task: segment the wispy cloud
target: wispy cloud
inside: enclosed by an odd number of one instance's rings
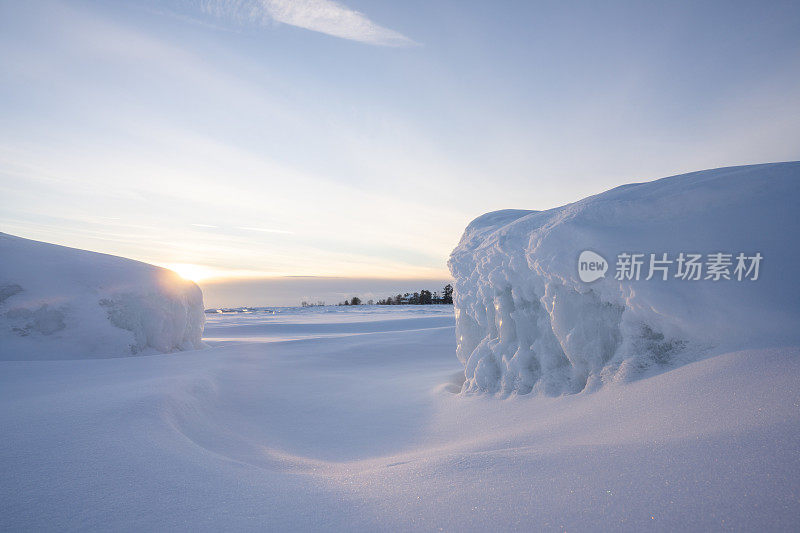
[[[291,231],[275,229],[268,228],[248,227],[237,227],[241,230],[252,231],[268,233],[285,234],[292,234],[293,232]]]
[[[302,28],[341,38],[373,45],[399,47],[417,45],[414,41],[398,32],[374,23],[364,14],[349,8],[333,0],[203,0],[202,4],[204,11],[218,16],[258,23],[264,23],[272,21]]]

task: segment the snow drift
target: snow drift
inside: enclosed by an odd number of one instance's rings
[[[592,394],[508,398],[453,395],[448,384],[459,370],[451,306],[349,306],[209,315],[205,339],[212,347],[173,356],[70,361],[0,361],[0,502],[0,531],[438,531],[722,531],[796,531],[800,512],[800,408],[800,348],[783,348],[723,354],[633,383],[612,384]],[[299,331],[305,338],[276,343]]]
[[[647,183],[625,185],[575,203],[546,211],[505,210],[486,214],[471,222],[447,263],[455,280],[457,355],[465,367],[464,391],[561,394],[595,388],[604,382],[631,378],[694,361],[715,352],[798,344],[800,336],[800,285],[796,280],[800,257],[797,237],[800,233],[800,163],[794,162],[716,169],[671,177]],[[594,282],[580,281],[577,258],[586,250],[606,261],[607,272]],[[699,278],[681,276],[680,255],[698,254],[704,267]],[[618,265],[633,254],[643,262],[639,279]],[[750,268],[736,272],[738,254],[749,260],[760,255],[758,274]],[[711,262],[719,252],[728,263],[723,276],[714,276]]]
[[[128,259],[28,240],[0,233],[0,360],[65,359],[118,356],[167,352],[200,348],[205,318],[201,291],[197,285],[181,278],[172,271]]]

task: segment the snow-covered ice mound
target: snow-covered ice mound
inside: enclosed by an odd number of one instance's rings
[[[800,162],[791,162],[709,170],[624,186],[548,211],[505,210],[486,214],[471,222],[448,262],[454,277],[458,356],[465,366],[465,391],[479,391],[559,394],[593,388],[606,381],[626,379],[697,360],[706,355],[741,349],[799,344],[800,338],[800,245]]]
[[[124,356],[200,348],[205,318],[202,293],[197,285],[166,269],[128,259],[29,240],[0,233],[0,360],[61,359]]]

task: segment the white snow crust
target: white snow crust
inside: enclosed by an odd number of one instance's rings
[[[201,340],[205,318],[201,291],[197,285],[166,269],[128,259],[29,240],[5,234],[0,235],[0,360],[78,359],[83,358],[112,357],[171,352],[203,347]]]
[[[358,306],[209,315],[205,340],[212,348],[165,356],[49,361],[0,361],[0,491],[2,531],[545,531],[795,531],[800,515],[800,457],[796,451],[800,428],[800,349],[789,347],[722,354],[635,382],[610,384],[594,392],[553,397],[459,394],[464,370],[453,355],[456,347],[452,306]]]
[[[628,380],[685,364],[724,351],[798,344],[800,337],[800,291],[796,271],[800,256],[797,236],[800,232],[800,163],[795,162],[715,169],[622,186],[562,207],[545,211],[506,210],[485,214],[469,224],[448,263],[455,280],[455,308],[459,358],[466,370],[464,390],[498,393],[539,392],[552,395],[591,390],[609,381]],[[615,280],[615,260],[620,253],[664,254],[673,259],[680,253],[762,253],[759,280],[688,281],[670,276],[669,280]],[[578,255],[586,249],[601,254],[610,264],[605,277],[589,284],[578,279]]]

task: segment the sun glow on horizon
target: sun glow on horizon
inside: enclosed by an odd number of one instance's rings
[[[392,270],[357,269],[347,274],[331,272],[325,272],[314,274],[296,274],[292,273],[220,268],[190,263],[154,263],[159,266],[171,270],[183,278],[197,283],[204,282],[232,282],[252,280],[273,280],[299,278],[320,279],[368,279],[389,280],[394,279],[403,280],[416,279],[425,280],[437,278],[449,279],[449,272],[432,269],[426,270],[414,269],[407,275],[403,276]]]
[[[188,280],[196,282],[202,281],[215,278],[222,278],[227,277],[224,272],[213,268],[200,265],[185,263],[171,263],[173,264],[164,265],[164,267],[176,273],[181,277]]]

